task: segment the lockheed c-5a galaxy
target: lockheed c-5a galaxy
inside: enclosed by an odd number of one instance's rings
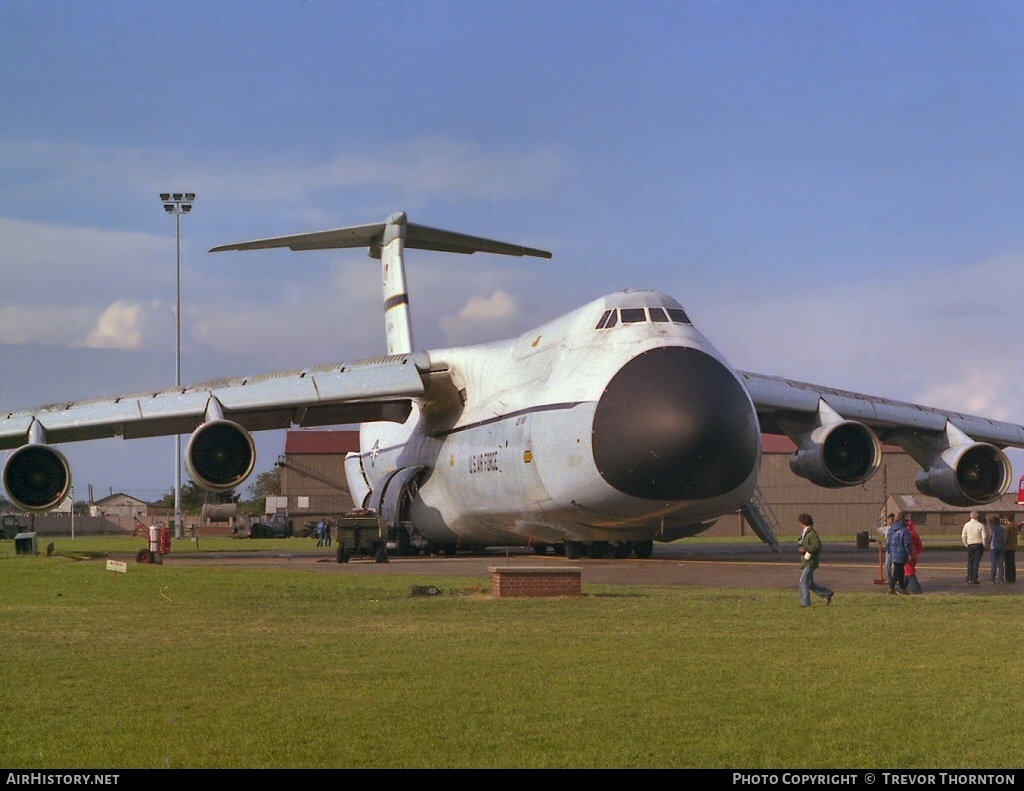
[[[388,355],[373,359],[0,414],[0,448],[12,448],[3,470],[3,484],[14,506],[35,513],[53,508],[67,496],[72,479],[66,458],[53,444],[114,436],[130,438],[191,433],[185,467],[196,484],[215,491],[232,490],[254,469],[255,448],[250,431],[360,423],[360,451],[345,458],[346,478],[356,504],[376,512],[390,545],[400,552],[416,547],[552,546],[570,556],[650,556],[654,543],[697,534],[723,515],[751,508],[759,473],[762,432],[787,435],[798,447],[790,462],[794,473],[826,488],[858,486],[879,469],[882,442],[903,447],[923,469],[916,479],[919,490],[956,506],[975,506],[995,501],[1008,487],[1013,473],[1003,448],[1024,446],[1024,426],[737,370],[703,336],[677,301],[657,291],[626,291],[607,295],[515,338],[481,345],[414,352],[404,265],[404,248],[551,258],[545,251],[413,224],[401,212],[380,223],[220,246],[215,251],[284,247],[303,251],[364,246],[381,262]],[[776,539],[764,524],[758,533],[770,544]]]

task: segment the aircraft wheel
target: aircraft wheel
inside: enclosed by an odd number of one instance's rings
[[[634,555],[638,558],[643,559],[647,559],[651,557],[653,552],[653,541],[635,541],[637,542],[632,542]]]
[[[565,556],[565,544],[556,544],[552,545],[552,549],[553,553],[557,556]]]
[[[450,557],[455,557],[457,553],[457,545],[453,544],[448,544],[443,547],[443,551],[445,556]]]
[[[543,556],[547,554],[547,544],[543,543],[535,543],[532,545],[535,554]]]
[[[337,550],[337,563],[347,563],[349,559],[349,555],[344,545],[340,543]]]
[[[440,554],[440,546],[438,543],[431,541],[427,541],[424,549],[424,553],[428,556],[435,556]]]
[[[593,541],[588,548],[588,557],[595,559],[599,559],[605,557],[606,554],[609,547],[607,541]]]
[[[617,542],[613,549],[613,556],[617,559],[624,559],[628,558],[631,551],[631,546],[629,542]]]
[[[566,558],[573,560],[578,559],[582,556],[583,550],[582,543],[577,541],[565,541],[564,550]]]
[[[386,543],[382,541],[375,542],[374,553],[374,559],[376,563],[386,563],[389,561]]]

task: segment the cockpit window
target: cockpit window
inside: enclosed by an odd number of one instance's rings
[[[657,323],[665,323],[670,322],[687,324],[691,323],[685,311],[680,308],[671,308],[655,307],[645,308],[632,308],[611,309],[604,311],[595,328],[599,330],[612,328],[616,326],[620,317],[623,324],[640,323],[649,321]]]

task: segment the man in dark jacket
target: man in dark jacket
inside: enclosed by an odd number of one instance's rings
[[[811,607],[810,595],[812,591],[826,600],[826,604],[830,604],[834,594],[832,590],[814,581],[814,571],[818,568],[822,546],[821,540],[813,526],[813,520],[809,514],[800,514],[798,520],[802,528],[798,549],[801,554],[801,565],[802,571],[799,587],[802,607]]]

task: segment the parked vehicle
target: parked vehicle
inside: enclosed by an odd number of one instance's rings
[[[293,527],[291,522],[285,514],[278,513],[273,515],[270,520],[253,524],[250,529],[250,538],[280,538],[291,537],[293,534]]]
[[[3,514],[0,523],[0,540],[7,539],[13,540],[19,533],[24,532],[31,529],[20,525],[16,514]]]

